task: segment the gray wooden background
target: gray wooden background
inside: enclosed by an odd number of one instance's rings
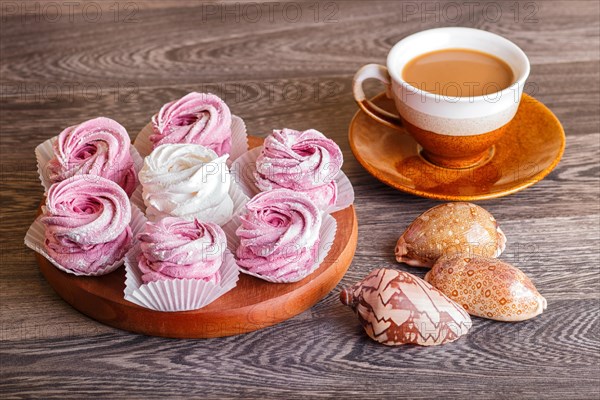
[[[0,283],[0,397],[121,398],[203,397],[294,398],[332,397],[353,398],[541,398],[596,398],[600,397],[599,267],[600,13],[598,1],[497,1],[493,2],[349,1],[267,3],[154,1],[102,2],[47,2],[35,1],[3,1],[0,5],[1,256]],[[225,99],[234,113],[244,117],[251,134],[266,136],[273,127],[316,128],[336,140],[345,153],[344,169],[355,186],[360,238],[354,261],[341,284],[313,308],[280,325],[241,336],[210,340],[171,340],[137,335],[106,327],[74,311],[55,294],[38,271],[32,252],[24,247],[23,238],[43,194],[35,172],[34,147],[68,126],[101,114],[119,120],[133,137],[162,104],[193,90],[214,92]],[[506,36],[524,49],[533,64],[528,91],[547,105],[561,120],[567,133],[567,149],[559,167],[544,181],[515,195],[478,203],[494,214],[508,237],[508,247],[502,258],[527,272],[548,301],[548,310],[540,317],[514,325],[475,318],[472,332],[454,344],[431,348],[410,347],[386,348],[365,337],[354,315],[338,302],[339,287],[355,282],[378,266],[401,268],[422,276],[424,271],[395,264],[392,251],[397,238],[416,216],[438,202],[397,192],[369,176],[352,157],[347,140],[347,126],[357,109],[350,91],[352,74],[364,63],[384,62],[388,49],[405,35],[440,25],[478,27]],[[370,88],[372,95],[382,88],[374,84]]]

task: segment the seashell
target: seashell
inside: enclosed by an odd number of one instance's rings
[[[498,259],[479,256],[468,256],[457,254],[441,257],[426,275],[425,280],[440,290],[452,299],[460,304],[472,315],[502,321],[523,321],[534,317],[542,313],[546,309],[547,305],[545,298],[541,296],[529,278],[519,269]]]
[[[351,307],[357,315],[367,334],[374,340],[386,345],[416,344],[425,346],[438,345],[454,341],[468,332],[472,324],[470,317],[464,309],[441,292],[423,280],[406,272],[383,268],[372,271],[366,278],[352,286],[342,290],[339,297],[342,303]]]
[[[471,203],[459,202],[439,205],[428,210],[415,219],[398,240],[395,250],[396,260],[413,266],[426,267],[431,267],[442,254],[474,254],[492,257],[498,257],[505,248],[506,238],[492,215],[483,208]]]

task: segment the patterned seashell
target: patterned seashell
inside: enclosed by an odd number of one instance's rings
[[[438,345],[454,341],[468,332],[472,324],[470,317],[464,309],[441,292],[423,280],[406,272],[383,268],[374,270],[364,279],[353,286],[343,289],[340,295],[340,301],[354,310],[368,335],[374,340],[386,345],[416,344],[425,346]]]
[[[395,250],[396,260],[412,266],[431,267],[442,254],[473,254],[492,257],[497,257],[505,250],[506,238],[493,216],[483,208],[471,203],[458,202],[439,205],[424,212],[411,224],[398,240]]]
[[[457,254],[441,257],[426,275],[425,280],[440,290],[452,299],[460,304],[472,315],[502,321],[523,321],[534,317],[542,313],[546,309],[547,305],[545,298],[541,296],[529,278],[519,269],[498,259],[479,256],[467,256]]]

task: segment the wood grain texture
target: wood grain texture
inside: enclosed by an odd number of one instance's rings
[[[79,2],[71,16],[65,8],[59,19],[37,1],[1,2],[0,29],[0,151],[1,155],[0,390],[2,397],[82,398],[93,396],[104,398],[224,397],[273,398],[341,397],[364,398],[598,398],[600,394],[600,271],[597,264],[600,253],[600,116],[600,4],[596,1],[517,1],[519,13],[514,15],[514,2],[479,1],[470,14],[465,5],[459,18],[442,10],[453,2],[367,1],[318,2],[319,16],[314,18],[315,1],[290,3],[303,11],[299,21],[286,20],[280,12],[287,3],[280,2],[271,19],[265,4],[260,18],[253,23],[245,3],[158,1],[133,1],[134,20],[127,19],[126,2],[120,3],[117,19],[110,2],[102,3],[102,17],[95,22],[81,12],[90,2]],[[243,117],[251,134],[263,136],[275,127],[316,128],[338,141],[345,155],[344,170],[355,186],[360,242],[352,265],[338,288],[311,309],[282,324],[241,336],[207,340],[171,340],[141,336],[109,328],[76,312],[53,292],[38,270],[33,253],[24,247],[23,238],[43,193],[35,171],[34,147],[69,125],[103,114],[120,121],[134,136],[163,103],[193,90],[211,91],[225,98],[234,113]],[[352,156],[346,138],[349,123],[357,108],[351,96],[351,75],[365,62],[383,63],[390,46],[408,34],[436,26],[471,26],[508,36],[525,50],[533,66],[527,91],[546,104],[561,120],[568,138],[562,163],[541,183],[506,198],[477,202],[494,214],[509,240],[502,259],[523,268],[548,302],[548,310],[538,318],[521,323],[509,324],[474,318],[474,328],[456,343],[434,348],[386,348],[369,340],[354,315],[338,302],[339,287],[356,282],[377,266],[397,267],[423,277],[424,271],[395,263],[392,251],[397,238],[416,216],[439,202],[404,194],[386,186],[367,174]],[[366,87],[372,95],[382,90],[376,83]],[[501,7],[501,17],[494,21],[493,7]],[[30,11],[39,5],[39,18]],[[333,21],[324,21],[334,9]]]

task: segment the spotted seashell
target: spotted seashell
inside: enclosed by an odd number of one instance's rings
[[[431,267],[442,254],[473,254],[492,257],[498,257],[504,249],[506,244],[506,238],[492,215],[484,209],[474,204],[463,202],[441,204],[424,212],[411,224],[398,240],[395,250],[395,255],[398,262],[403,262],[412,266]]]
[[[386,345],[416,344],[425,346],[438,345],[454,341],[468,332],[472,324],[469,316],[462,307],[423,280],[406,272],[384,268],[374,270],[364,279],[353,286],[343,289],[340,295],[341,302],[351,307],[357,315],[367,334],[374,340]]]
[[[523,321],[534,317],[542,313],[546,309],[547,305],[545,298],[541,296],[529,278],[519,269],[509,264],[494,258],[478,256],[467,256],[456,254],[441,257],[426,275],[425,280],[440,290],[452,299],[461,305],[472,315],[502,321]]]

